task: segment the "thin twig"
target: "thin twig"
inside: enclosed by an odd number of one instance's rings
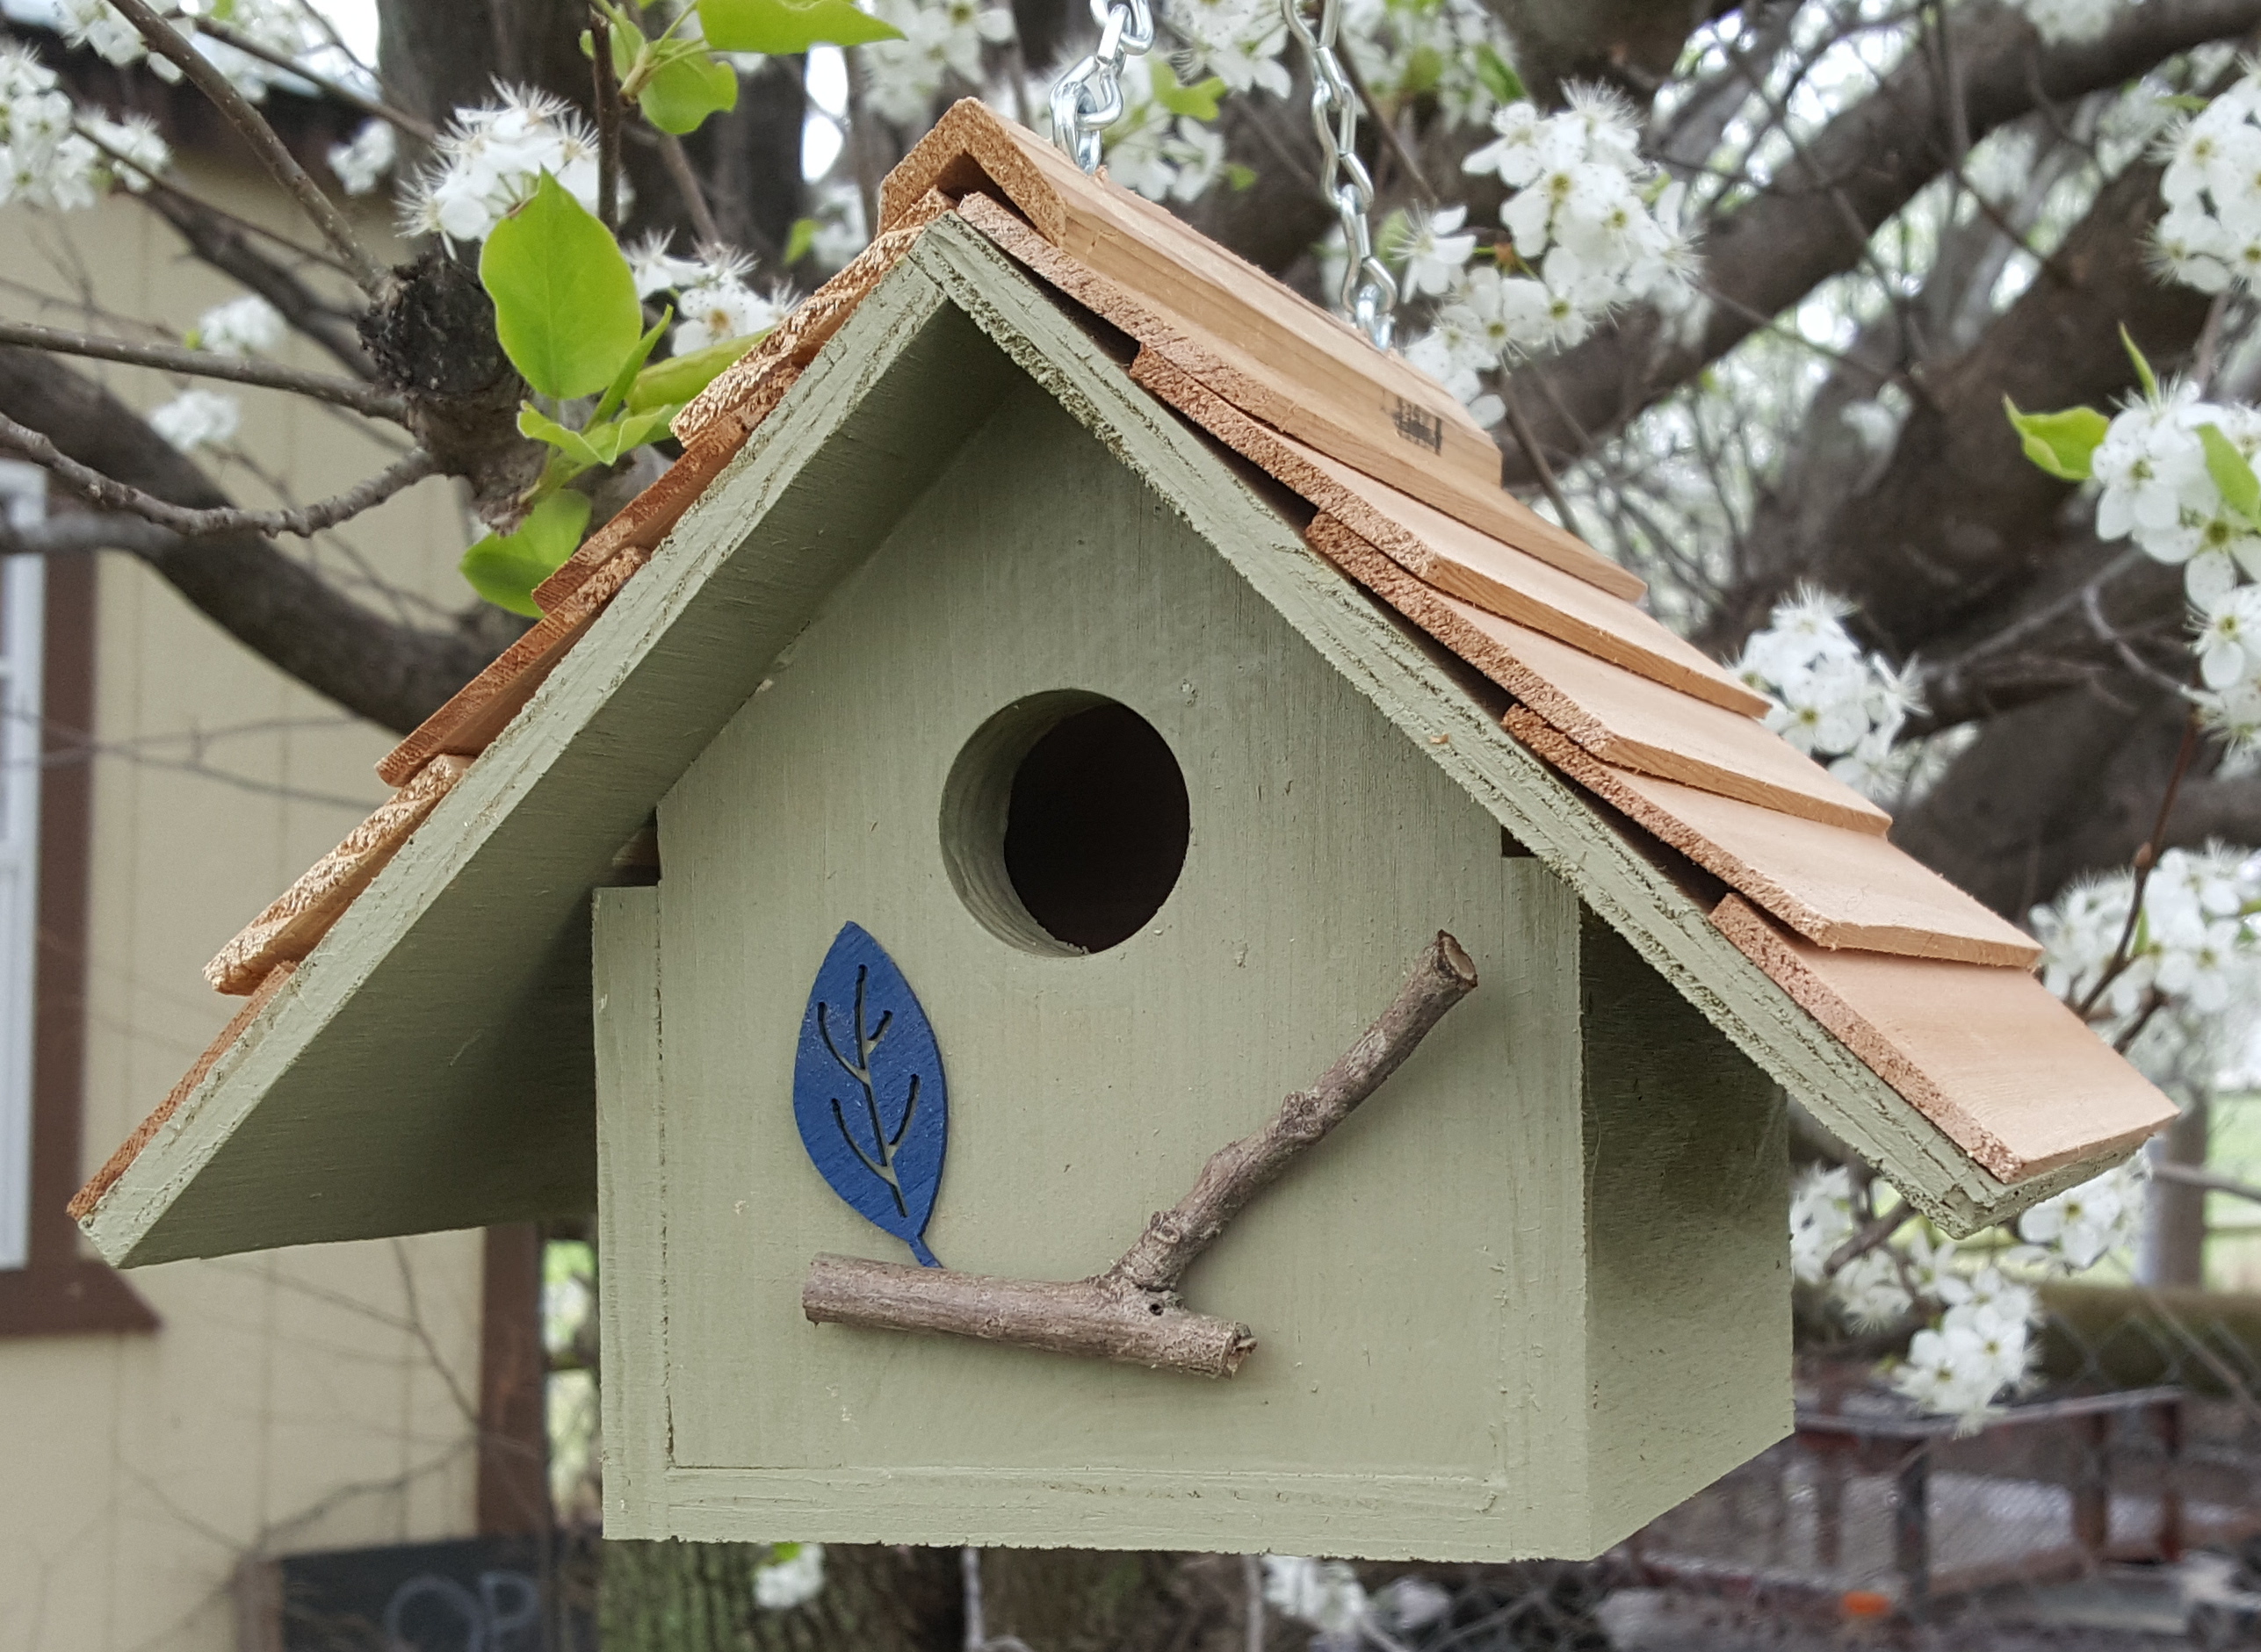
[[[603,13],[592,8],[589,19],[593,83],[598,138],[598,217],[607,228],[618,229],[618,181],[621,163],[620,147],[621,97],[610,44],[610,23]]]
[[[2166,1161],[2154,1164],[2152,1172],[2154,1178],[2261,1204],[2261,1187],[2199,1166]]]
[[[304,80],[329,97],[365,115],[385,121],[428,144],[436,141],[438,130],[420,118],[359,92],[348,84],[322,75],[225,23],[208,17],[177,14],[194,27],[235,49]]]
[[[172,62],[192,85],[212,101],[345,263],[357,285],[373,302],[386,296],[392,286],[388,272],[362,247],[344,216],[300,165],[266,119],[217,69],[144,0],[112,0],[118,10],[134,24],[151,50]]]
[[[132,156],[109,144],[98,133],[81,126],[78,132],[114,163],[138,173],[147,187],[147,191],[184,202],[236,229],[262,237],[299,258],[350,276],[350,271],[328,251],[309,246],[194,196],[148,170]]]
[[[1823,1278],[1833,1278],[1855,1261],[1885,1244],[1918,1214],[1913,1206],[1904,1202],[1874,1218],[1845,1241],[1831,1253],[1824,1265]]]
[[[400,422],[406,417],[402,399],[343,376],[315,372],[243,357],[162,345],[147,345],[37,324],[0,321],[0,343],[285,391],[320,399],[372,416]]]
[[[302,507],[277,510],[185,508],[119,482],[64,454],[49,437],[0,414],[0,451],[11,451],[50,471],[78,494],[105,509],[126,512],[190,537],[242,532],[309,537],[365,512],[437,471],[432,457],[419,450],[341,494]]]
[[[2142,912],[2148,880],[2156,862],[2175,798],[2197,749],[2200,727],[2198,713],[2194,708],[2187,717],[2181,744],[2149,837],[2138,848],[2132,862],[2135,870],[2128,911],[2114,950],[2102,975],[2075,1009],[2079,1018],[2086,1022],[2106,990],[2129,963],[2129,949]]]
[[[723,237],[681,138],[672,133],[658,133],[658,146],[665,166],[692,220],[695,232],[703,246],[718,247],[723,245]]]
[[[1514,398],[1511,379],[1503,376],[1499,383],[1499,392],[1512,434],[1537,476],[1547,496],[1557,512],[1563,527],[1574,536],[1583,537],[1571,509],[1530,424]]]
[[[1420,197],[1434,206],[1440,198],[1427,180],[1420,165],[1391,122],[1383,114],[1354,60],[1354,54],[1347,49],[1338,54],[1338,60],[1372,124],[1394,160],[1401,167]]]

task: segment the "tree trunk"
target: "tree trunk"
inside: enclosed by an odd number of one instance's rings
[[[958,1555],[956,1550],[867,1546],[827,1546],[824,1589],[806,1605],[784,1610],[763,1609],[755,1601],[754,1574],[770,1552],[766,1545],[615,1540],[603,1545],[599,1641],[605,1652],[957,1652],[963,1642],[963,1608]]]
[[[769,1552],[763,1545],[610,1541],[603,1544],[600,1644],[609,1652],[959,1652],[964,1643],[965,1601],[960,1549],[827,1545],[824,1591],[806,1605],[785,1611],[762,1610],[755,1604],[752,1576]],[[1015,1638],[1033,1652],[1244,1652],[1246,1624],[1243,1563],[1239,1556],[1079,1550],[990,1548],[980,1551],[984,1632],[990,1644]],[[1266,1642],[1283,1652],[1309,1640],[1309,1627],[1274,1616],[1268,1620]]]
[[[2204,1284],[2207,1192],[2202,1188],[2162,1180],[2154,1183],[2150,1191],[2149,1277],[2147,1282],[2156,1286],[2201,1288]],[[2207,1164],[2211,1108],[2206,1097],[2192,1098],[2180,1117],[2162,1139],[2161,1156],[2166,1162],[2200,1168]]]

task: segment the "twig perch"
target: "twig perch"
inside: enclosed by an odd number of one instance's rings
[[[803,1288],[803,1311],[812,1322],[962,1336],[1213,1376],[1232,1376],[1256,1343],[1247,1325],[1188,1309],[1177,1294],[1182,1274],[1247,1204],[1375,1092],[1448,1010],[1477,985],[1472,963],[1453,937],[1441,932],[1419,958],[1392,1005],[1309,1090],[1290,1094],[1265,1129],[1219,1149],[1206,1163],[1192,1190],[1171,1209],[1158,1213],[1123,1257],[1102,1273],[1073,1282],[989,1277],[827,1254],[814,1258]]]

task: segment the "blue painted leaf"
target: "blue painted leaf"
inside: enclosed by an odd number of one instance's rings
[[[844,925],[818,970],[803,1021],[795,1065],[793,1102],[798,1131],[813,1164],[839,1197],[876,1225],[906,1242],[922,1266],[940,1266],[921,1240],[938,1189],[947,1138],[947,1094],[940,1053],[925,1014],[905,977],[879,944],[857,924]]]

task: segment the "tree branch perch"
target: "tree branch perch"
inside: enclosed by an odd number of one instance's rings
[[[1217,1377],[1233,1375],[1257,1342],[1247,1325],[1188,1309],[1177,1292],[1183,1273],[1244,1208],[1377,1089],[1453,1006],[1477,985],[1473,964],[1454,938],[1441,931],[1419,956],[1392,1005],[1309,1090],[1291,1093],[1263,1129],[1221,1148],[1208,1160],[1192,1190],[1172,1208],[1157,1214],[1123,1256],[1102,1273],[1077,1281],[1043,1281],[990,1277],[827,1254],[813,1259],[802,1291],[804,1313],[813,1322],[960,1336]]]

